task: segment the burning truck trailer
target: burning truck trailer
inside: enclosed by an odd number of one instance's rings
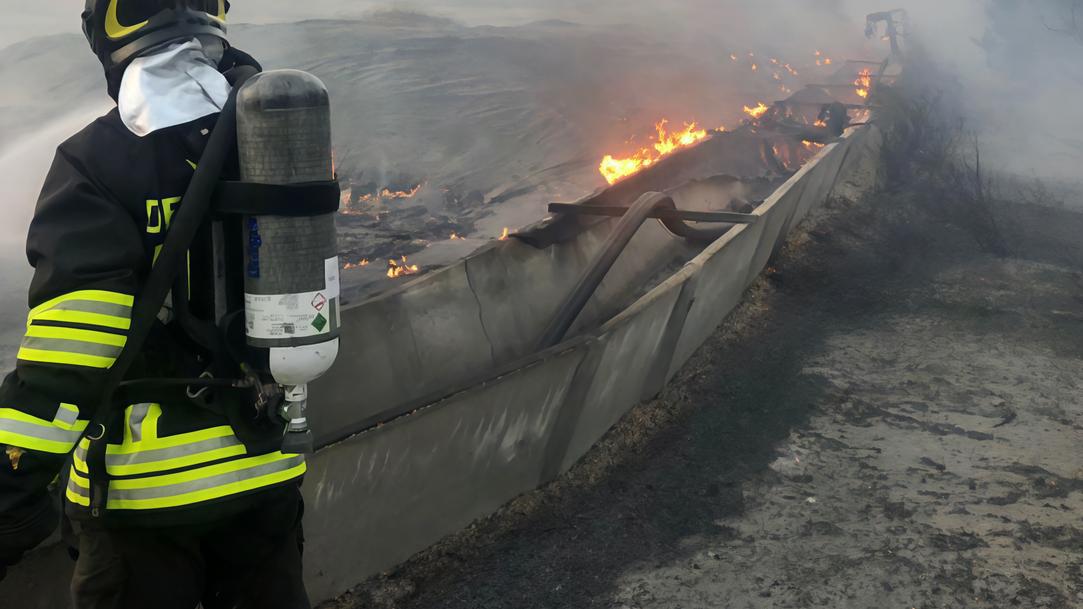
[[[633,406],[658,392],[729,313],[801,219],[831,196],[855,197],[875,184],[880,136],[870,118],[876,86],[901,72],[897,56],[878,65],[866,62],[844,63],[826,83],[795,92],[784,101],[746,108],[747,120],[737,129],[700,130],[688,125],[625,175],[605,175],[612,185],[574,203],[550,205],[551,216],[492,242],[444,268],[422,270],[406,256],[389,257],[380,274],[409,281],[350,284],[350,272],[372,271],[374,261],[347,261],[341,298],[341,347],[336,367],[309,388],[310,422],[317,448],[305,483],[307,580],[314,601],[329,599],[566,471]],[[340,224],[362,218],[366,208],[415,199],[432,185],[406,183],[377,188],[366,184],[344,196]],[[27,570],[13,574],[37,590],[55,589],[36,606],[63,606],[63,587],[32,581],[34,572],[61,577],[71,568],[58,547],[32,558]]]

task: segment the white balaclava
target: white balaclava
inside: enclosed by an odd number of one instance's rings
[[[117,99],[120,116],[126,127],[137,136],[143,137],[158,130],[187,123],[221,111],[227,100],[232,87],[217,68],[224,51],[223,41],[213,37],[200,37],[169,44],[158,51],[136,58],[125,70]]]

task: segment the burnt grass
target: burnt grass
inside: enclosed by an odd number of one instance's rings
[[[573,470],[386,573],[368,580],[327,608],[543,608],[719,606],[707,601],[669,600],[643,583],[628,588],[626,574],[682,565],[681,575],[665,576],[691,588],[721,585],[695,581],[707,561],[742,576],[742,566],[724,548],[702,554],[702,547],[745,548],[784,536],[768,518],[754,534],[738,522],[749,516],[751,496],[772,492],[801,503],[793,489],[813,483],[813,474],[786,475],[771,467],[787,439],[798,435],[827,453],[852,454],[860,449],[820,431],[812,419],[830,415],[849,425],[922,432],[939,441],[993,444],[993,432],[929,422],[917,408],[908,414],[840,393],[823,377],[801,373],[809,361],[823,354],[833,332],[875,331],[893,316],[920,314],[980,335],[996,335],[1078,359],[1083,345],[1083,318],[1059,317],[1039,328],[1013,310],[982,303],[981,297],[948,302],[933,295],[934,277],[946,268],[978,270],[1007,260],[1080,269],[1083,216],[1071,211],[1007,200],[990,201],[972,226],[967,214],[945,209],[951,192],[917,179],[895,183],[859,202],[832,200],[794,235],[740,305],[658,398],[631,411]],[[916,539],[911,554],[893,553],[882,581],[871,583],[886,596],[911,587],[926,607],[984,607],[1063,608],[1083,606],[1083,527],[1022,522],[997,533],[926,529],[913,521],[923,502],[944,506],[955,494],[924,487],[903,502],[879,498],[864,509]],[[1074,574],[1067,585],[1053,585],[1022,573],[978,571],[978,557],[1000,535],[1020,547],[1037,544],[1069,553],[1076,562],[1055,567]],[[852,606],[824,580],[814,585],[780,581],[750,565],[745,576],[755,593],[734,597],[734,607]],[[1024,497],[1048,504],[1080,491],[1083,482],[1019,464],[1019,489],[988,488],[987,506],[1008,510]],[[843,543],[850,534],[845,523],[809,518],[790,533],[814,543]],[[955,475],[931,453],[912,463],[907,474],[914,485]],[[884,554],[864,556],[825,555],[823,567],[838,577]],[[1076,273],[1070,291],[1083,304],[1083,277]],[[978,477],[959,481],[980,493],[987,484]],[[855,471],[872,469],[861,455],[852,457]],[[1016,426],[1012,413],[1005,411],[1001,423]],[[996,237],[989,238],[990,217],[996,220]],[[886,474],[870,472],[870,479],[883,480]],[[974,206],[973,192],[962,205]]]

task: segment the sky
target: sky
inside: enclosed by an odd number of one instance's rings
[[[375,0],[233,0],[231,17],[234,22],[269,22],[324,18],[342,18],[357,17],[374,10],[390,8],[421,11],[451,18],[470,24],[506,25],[541,19],[558,18],[581,22],[636,20],[644,16],[669,14],[731,6],[753,9],[765,3],[759,0],[691,0],[662,2],[626,0],[596,0],[586,3],[579,0],[428,0],[415,2]],[[841,15],[860,17],[869,12],[904,6],[920,14],[941,15],[942,19],[929,19],[929,23],[959,24],[957,16],[972,12],[980,0],[895,0],[884,3],[876,0],[788,0],[782,5],[792,7],[792,11],[769,10],[770,18],[784,23],[788,12],[795,16],[805,11],[834,11]],[[80,33],[79,17],[83,4],[80,0],[42,0],[20,4],[19,13],[0,22],[0,47],[36,36],[65,32]]]

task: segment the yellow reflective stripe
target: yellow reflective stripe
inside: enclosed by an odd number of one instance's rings
[[[90,489],[90,483],[89,479],[82,476],[76,471],[70,471],[70,481],[74,483],[75,485],[84,489]]]
[[[26,423],[39,426],[48,429],[53,429],[55,425],[54,421],[45,420],[15,409],[7,408],[0,408],[0,421],[6,420]],[[80,430],[85,429],[87,425],[87,421],[78,421],[74,427],[78,427]]]
[[[87,421],[75,421],[72,425],[59,420],[59,409],[57,420],[47,421],[14,409],[0,407],[0,444],[5,444],[21,448],[54,454],[64,454],[70,452],[88,425]]]
[[[68,487],[65,491],[65,495],[67,500],[74,504],[79,505],[85,507],[89,507],[90,503],[90,498],[75,493]]]
[[[117,455],[132,454],[153,449],[177,447],[210,439],[233,436],[233,429],[229,426],[223,426],[161,438],[147,435],[148,429],[147,424],[150,419],[150,414],[144,422],[143,434],[145,439],[141,442],[126,443],[122,445],[108,445],[106,451],[108,455]]]
[[[108,37],[112,40],[116,40],[124,38],[142,29],[150,20],[129,26],[126,26],[120,23],[118,17],[118,4],[119,0],[110,0],[105,19],[105,30]]]
[[[202,479],[225,474],[233,473],[265,465],[279,461],[295,459],[298,455],[285,455],[279,452],[259,456],[246,458],[178,473],[144,478],[120,480],[114,480],[111,486],[119,490],[126,490],[149,489],[198,481]]]
[[[52,454],[65,454],[71,450],[72,444],[64,441],[48,440],[43,439],[33,436],[16,433],[8,430],[0,429],[0,445],[7,445],[30,450]]]
[[[73,453],[73,465],[76,470],[84,473],[89,474],[89,470],[88,466],[85,461],[85,459],[77,453]]]
[[[125,509],[136,510],[161,509],[189,505],[221,498],[282,483],[302,476],[307,470],[306,462],[302,462],[298,465],[289,469],[251,478],[240,480],[223,485],[183,494],[151,499],[109,499],[107,509]]]
[[[62,429],[70,431],[78,430],[81,431],[86,428],[86,422],[77,420],[80,412],[77,406],[69,404],[61,403],[58,409],[58,412],[53,421],[53,425]]]
[[[242,445],[238,445],[163,460],[150,462],[125,465],[107,465],[107,470],[110,474],[118,476],[130,476],[171,470],[183,468],[246,454],[246,448]]]
[[[32,317],[32,321],[48,321],[94,325],[115,329],[128,330],[131,326],[130,318],[121,317],[97,313],[59,309],[43,311]]]
[[[105,357],[74,353],[55,351],[47,351],[36,349],[23,348],[18,351],[17,358],[22,361],[53,364],[70,365],[102,369],[110,368],[116,361],[116,357]]]
[[[134,296],[122,293],[99,290],[83,290],[66,294],[50,300],[34,308],[30,312],[29,317],[34,318],[39,314],[53,308],[59,304],[71,301],[87,301],[129,307],[134,306]]]
[[[71,340],[123,348],[126,344],[127,336],[91,330],[51,326],[31,325],[26,332],[27,337],[52,339]]]

